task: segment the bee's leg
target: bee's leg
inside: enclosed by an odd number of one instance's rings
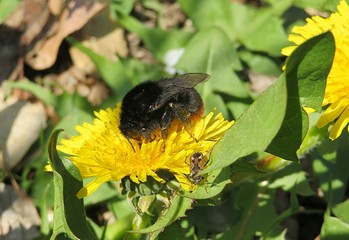
[[[166,138],[167,136],[167,130],[171,122],[174,118],[175,116],[175,112],[172,106],[172,103],[170,103],[166,108],[163,115],[162,115],[160,124],[160,128],[162,135],[163,138]]]
[[[161,132],[162,138],[166,139],[167,137],[167,129],[161,129]]]
[[[175,116],[180,119],[183,123],[185,129],[191,136],[197,143],[198,141],[195,137],[192,131],[192,128],[190,118],[191,114],[184,108],[174,103],[171,105],[175,112]]]

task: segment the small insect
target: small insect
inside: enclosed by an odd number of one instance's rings
[[[170,78],[162,79],[158,81],[149,81],[141,83],[129,91],[122,100],[122,103],[119,129],[127,139],[131,138],[138,139],[142,136],[150,141],[151,134],[155,129],[160,129],[163,135],[166,136],[168,127],[173,120],[177,119],[181,120],[184,124],[189,124],[191,119],[197,117],[201,117],[203,110],[203,103],[200,95],[194,88],[196,85],[208,79],[210,75],[203,73],[188,73]]]
[[[197,176],[198,173],[203,170],[205,166],[204,155],[200,152],[195,152],[190,158],[190,174],[189,176],[192,181],[196,184],[197,184],[201,183],[204,179],[205,178],[201,175]]]

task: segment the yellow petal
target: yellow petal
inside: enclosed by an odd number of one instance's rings
[[[349,121],[349,109],[348,106],[342,114],[341,114],[339,118],[335,123],[332,128],[330,132],[330,139],[333,140],[339,137],[341,134],[343,130],[347,125]]]

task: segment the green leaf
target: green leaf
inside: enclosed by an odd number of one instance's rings
[[[213,160],[210,166],[202,172],[208,172],[216,169],[225,167],[235,162],[239,158],[246,156],[255,152],[260,152],[265,150],[277,133],[280,127],[284,117],[286,106],[286,84],[284,75],[281,75],[278,80],[255,101],[249,108],[236,122],[232,127],[215,146],[212,151],[210,157]]]
[[[287,239],[286,236],[287,229],[286,231],[286,229],[282,231],[281,230],[277,231],[277,229],[275,232],[271,233],[267,236],[264,236],[260,239],[263,240],[283,240]]]
[[[291,163],[283,169],[273,175],[271,179],[271,183],[267,186],[270,188],[274,189],[281,188],[285,191],[292,191],[292,190],[297,194],[304,196],[309,196],[314,195],[314,193],[310,187],[309,184],[306,174],[306,172],[302,171],[301,166],[297,163]]]
[[[134,217],[134,215],[130,215],[122,218],[119,218],[113,223],[107,225],[106,227],[105,238],[103,239],[127,239],[129,240],[136,239],[138,240],[140,238],[136,235],[132,235],[127,232],[132,226],[132,221]]]
[[[232,2],[228,0],[213,1],[209,0],[201,0],[199,4],[196,0],[180,0],[181,7],[194,23],[197,28],[201,30],[212,27],[217,27],[223,30],[229,37],[233,43],[239,42],[246,46],[249,50],[261,51],[266,52],[271,55],[279,56],[282,47],[284,47],[287,42],[287,37],[282,25],[282,21],[275,16],[274,17],[273,9],[265,8],[256,9],[242,4]]]
[[[192,35],[192,33],[178,30],[165,31],[158,28],[149,28],[134,18],[130,16],[123,16],[118,19],[118,23],[120,24],[129,31],[137,34],[144,42],[146,46],[155,56],[159,61],[163,62],[164,56],[169,50],[179,48],[183,48],[187,43]]]
[[[314,8],[318,10],[334,12],[340,0],[292,0],[294,1],[294,5],[300,8]]]
[[[264,231],[264,236],[263,234],[262,240],[273,239],[278,239],[276,235],[275,237],[275,233],[277,233],[280,228],[280,224],[287,219],[296,214],[300,211],[299,205],[295,189],[291,189],[291,194],[290,199],[291,207],[284,211],[275,218],[273,219],[273,223],[269,229],[269,230]]]
[[[169,239],[169,235],[171,238],[172,239],[186,239],[190,240],[193,239],[192,236],[194,233],[190,229],[186,229],[182,228],[179,224],[175,223],[174,223],[164,229],[164,231],[160,233],[158,239]]]
[[[266,177],[268,174],[264,172],[258,170],[255,163],[249,162],[243,159],[240,159],[231,165],[231,180],[234,185],[237,185],[249,180],[253,180],[258,179],[264,177]]]
[[[247,48],[251,50],[265,52],[273,56],[281,56],[281,50],[287,43],[287,36],[285,31],[283,27],[283,22],[278,17],[274,15],[274,10],[270,8],[260,8],[256,9],[242,4],[236,3],[232,3],[232,16],[234,17],[234,21],[233,28],[242,44]]]
[[[315,125],[317,122],[321,114],[316,112],[313,113],[309,115],[310,125],[311,126],[308,131],[300,147],[297,152],[297,155],[301,158],[305,156],[309,153],[325,139],[327,138],[328,133],[328,129],[327,127],[319,128]]]
[[[346,191],[349,177],[348,166],[349,144],[349,137],[347,132],[343,132],[339,139],[334,142],[328,139],[316,148],[317,151],[312,154],[314,159],[313,164],[314,171],[319,182],[321,188],[325,195],[325,199],[330,207],[338,203],[342,202]]]
[[[79,134],[76,130],[75,128],[77,125],[81,125],[85,122],[92,123],[93,121],[93,117],[88,113],[78,108],[76,108],[63,117],[55,127],[55,129],[65,129],[65,134],[67,134],[67,136],[73,136]]]
[[[287,93],[287,108],[285,118],[282,126],[278,134],[266,151],[288,160],[299,161],[296,152],[299,148],[308,130],[308,118],[302,107],[310,107],[320,111],[325,89],[327,76],[330,70],[332,63],[335,49],[333,36],[330,32],[326,32],[307,41],[298,47],[287,60],[286,67]]]
[[[264,0],[265,3],[271,5],[272,8],[274,13],[278,15],[276,16],[282,16],[282,15],[285,11],[289,9],[294,1],[295,0],[285,0],[281,1],[277,0]]]
[[[321,229],[321,239],[330,239],[341,240],[345,240],[349,239],[349,224],[346,223],[335,217],[330,216],[328,213],[324,215],[324,222]]]
[[[87,113],[89,113],[93,112],[93,107],[92,109],[91,105],[86,98],[81,96],[77,93],[69,94],[71,93],[65,92],[61,95],[57,96],[56,107],[55,109],[59,117],[62,119],[69,115],[80,119],[84,119],[85,118]],[[82,113],[82,116],[74,116],[75,111]],[[75,126],[69,126],[70,129]]]
[[[290,88],[289,95],[290,98],[300,98],[302,108],[303,107],[309,107],[313,108],[319,112],[321,112],[327,77],[331,69],[335,50],[335,45],[333,36],[330,32],[325,33],[310,39],[296,49],[288,59],[286,65],[286,78],[289,83],[288,87]]]
[[[349,199],[345,201],[336,205],[332,210],[335,215],[341,220],[346,223],[349,224]]]
[[[234,203],[240,211],[239,214],[240,218],[236,223],[232,225],[229,231],[223,233],[222,240],[229,239],[253,239],[253,236],[258,232],[263,233],[272,226],[277,215],[274,208],[274,199],[275,191],[268,189],[264,187],[259,187],[256,182],[249,182],[244,184],[240,185],[239,192],[236,200]]]
[[[184,217],[187,210],[191,208],[192,200],[189,198],[178,195],[174,195],[171,201],[170,207],[162,211],[158,219],[155,223],[155,224],[149,227],[143,229],[130,231],[136,233],[150,233],[158,231],[164,228],[172,223],[181,217]]]
[[[83,187],[79,171],[72,163],[64,158],[60,159],[57,153],[56,147],[58,134],[64,130],[59,129],[53,132],[49,141],[48,152],[51,165],[53,169],[54,193],[54,207],[53,234],[50,239],[62,238],[61,237],[72,239],[97,239],[97,237],[93,234],[86,221],[86,217],[84,209],[83,200],[76,197],[76,193]]]
[[[281,74],[282,72],[280,68],[279,64],[278,64],[270,58],[266,56],[261,54],[255,53],[245,50],[241,51],[239,51],[239,55],[242,60],[248,64],[249,70],[255,72],[269,76],[277,76]]]
[[[33,82],[27,81],[20,81],[16,82],[7,82],[6,87],[6,92],[8,93],[11,89],[16,88],[20,89],[25,90],[31,93],[46,104],[49,105],[56,106],[57,104],[57,97],[48,89],[44,88],[37,84]]]

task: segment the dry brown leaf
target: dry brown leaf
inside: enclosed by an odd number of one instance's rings
[[[33,239],[40,236],[39,230],[40,222],[41,222],[34,203],[31,198],[25,197],[20,197],[13,187],[0,183],[0,239],[5,240],[16,239],[27,240]]]
[[[124,35],[124,30],[120,27],[116,23],[111,21],[109,17],[109,13],[108,9],[104,9],[104,10],[94,17],[81,29],[74,35],[82,44],[96,53],[103,56],[112,61],[116,61],[117,56],[126,57],[128,54],[128,50],[126,41]],[[75,47],[71,47],[69,51],[74,64],[76,66],[82,70],[86,73],[91,73],[95,72],[95,65],[86,54],[83,53]]]
[[[21,42],[24,46],[28,46],[41,32],[45,31],[44,28],[48,21],[50,17],[50,13],[46,3],[44,2],[46,1],[38,0],[26,0],[22,2],[22,5],[24,9],[24,13],[22,23],[25,28],[25,32],[23,34],[21,38]]]
[[[60,15],[53,22],[49,21],[51,24],[44,33],[33,45],[34,47],[26,54],[25,61],[33,68],[39,70],[45,69],[53,65],[56,60],[58,50],[62,42],[65,37],[81,28],[91,18],[108,5],[106,3],[90,0],[71,0],[66,3]],[[55,18],[52,14],[50,18]],[[56,8],[53,12],[56,13]]]
[[[66,2],[68,1],[64,0],[49,0],[48,3],[48,7],[50,11],[53,15],[59,15],[64,7]]]
[[[257,93],[261,93],[265,91],[268,87],[272,85],[272,84],[276,79],[276,77],[274,76],[269,76],[258,73],[251,71],[250,71],[247,73],[251,83],[250,85],[250,89],[255,92]]]
[[[31,146],[38,138],[42,130],[45,126],[47,117],[43,106],[40,102],[34,104],[13,99],[8,100],[5,102],[1,101],[2,98],[0,96],[0,154],[0,168],[4,169],[5,165],[10,169],[16,165],[23,157]]]
[[[99,82],[96,82],[91,88],[90,93],[88,96],[88,101],[91,102],[92,105],[97,106],[95,105],[100,105],[104,99],[106,99],[109,93],[107,87],[103,84]]]

